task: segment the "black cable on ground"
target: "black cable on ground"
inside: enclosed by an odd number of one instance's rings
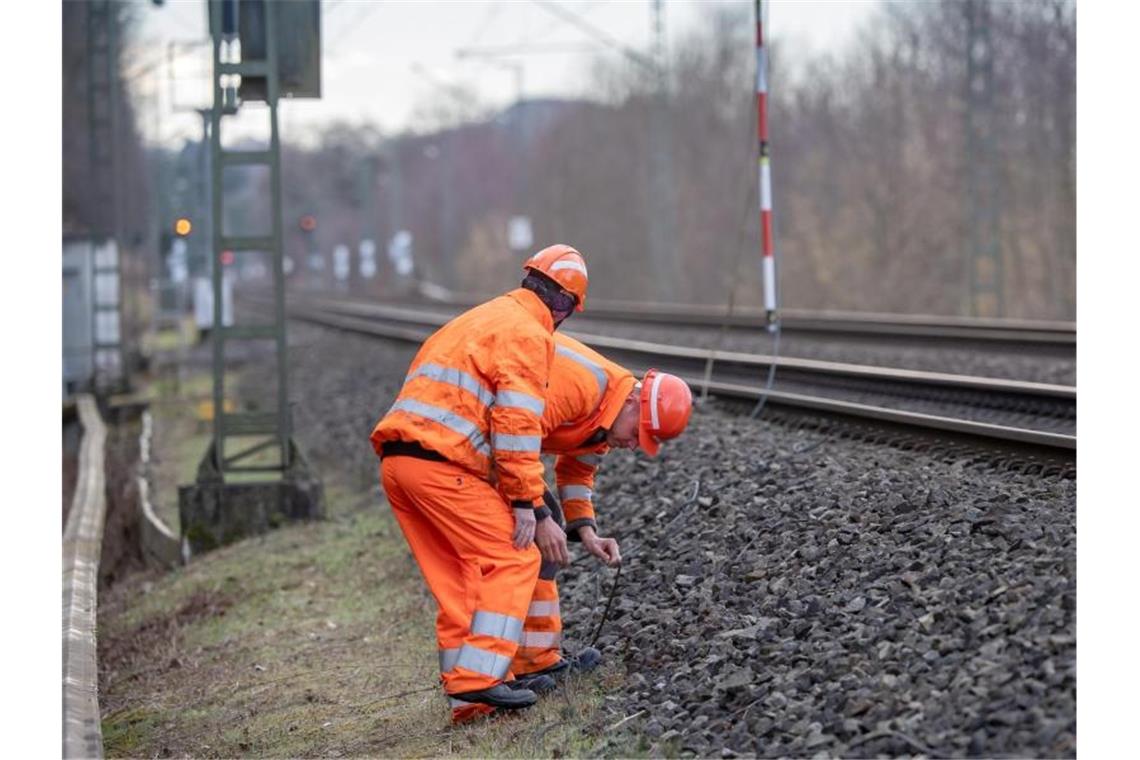
[[[781,331],[780,322],[777,320],[774,327],[774,333],[772,357],[768,372],[766,384],[756,405],[749,415],[751,419],[755,419],[763,409],[765,404],[774,384],[774,380],[779,356],[779,347]]]
[[[602,619],[597,621],[597,628],[594,629],[594,636],[589,642],[589,646],[597,649],[597,638],[602,635],[602,628],[610,615],[610,609],[613,605],[613,597],[618,596],[618,584],[621,580],[621,565],[618,565],[618,574],[613,576],[613,584],[610,588],[610,597],[605,603],[605,612],[602,613]]]

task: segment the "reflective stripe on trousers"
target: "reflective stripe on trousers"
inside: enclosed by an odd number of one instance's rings
[[[541,631],[523,631],[520,647],[537,648],[549,648],[559,646],[561,641],[561,632]]]
[[[475,635],[486,635],[518,643],[523,626],[523,621],[517,618],[497,613],[489,612],[480,610],[475,612],[471,626],[471,633]]]
[[[532,601],[528,609],[527,617],[560,616],[560,604],[558,598],[551,601]]]
[[[455,665],[459,657],[460,647],[439,649],[439,669],[441,674],[450,671]]]
[[[456,667],[463,668],[501,681],[506,675],[510,667],[511,658],[464,643],[456,663]]]
[[[462,647],[441,649],[439,655],[441,673],[447,673],[457,666],[500,680],[504,678],[509,668],[511,660],[505,656],[466,642]],[[470,633],[474,636],[485,636],[506,641],[517,645],[520,641],[525,621],[507,615],[477,609],[472,618]]]
[[[562,624],[560,614],[560,604],[556,580],[539,577],[528,609],[519,647],[511,666],[512,671],[517,675],[525,674],[544,670],[557,664],[561,658]]]

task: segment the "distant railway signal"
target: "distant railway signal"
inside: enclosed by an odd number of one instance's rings
[[[235,259],[234,254],[231,250],[223,250],[220,256],[220,261],[223,266],[229,266],[233,264]]]
[[[300,217],[299,224],[301,229],[306,232],[311,232],[315,230],[317,226],[316,218],[313,215],[307,214]]]
[[[192,232],[192,223],[188,218],[180,217],[174,222],[174,233],[180,237],[186,237]]]

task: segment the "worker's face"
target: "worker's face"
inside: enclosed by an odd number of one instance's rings
[[[636,449],[639,445],[640,405],[637,397],[631,396],[625,402],[621,411],[608,431],[606,437],[607,444],[612,448]]]

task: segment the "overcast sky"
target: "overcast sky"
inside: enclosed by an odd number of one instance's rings
[[[339,120],[355,124],[370,123],[389,133],[405,127],[416,106],[441,91],[441,83],[457,85],[491,106],[507,105],[515,99],[516,81],[512,68],[502,61],[523,63],[524,97],[585,97],[591,55],[620,56],[614,45],[649,51],[653,0],[559,0],[557,5],[609,36],[609,44],[574,25],[534,0],[489,0],[485,2],[430,2],[426,0],[325,0],[322,4],[322,98],[287,102],[281,109],[283,139],[304,139],[323,124]],[[205,0],[169,0],[162,6],[138,0],[141,23],[137,44],[125,67],[135,75],[135,92],[144,99],[138,112],[147,138],[173,142],[198,135],[200,120],[184,109],[208,106],[209,49],[206,45]],[[842,49],[878,3],[874,0],[775,0],[770,11],[771,35],[789,42],[790,64],[821,51]],[[671,43],[699,26],[700,16],[728,4],[751,10],[752,0],[665,0],[665,29]],[[458,59],[458,50],[598,45],[597,53],[567,52],[517,55],[506,58]],[[167,53],[169,42],[200,44],[175,50],[172,66]]]

